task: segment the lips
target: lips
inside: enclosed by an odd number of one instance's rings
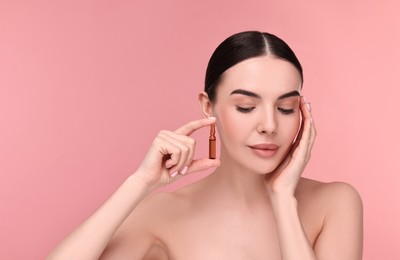
[[[265,159],[265,158],[269,158],[274,156],[277,153],[279,146],[275,144],[269,143],[261,143],[263,144],[258,144],[249,146],[254,153],[258,156]]]
[[[279,146],[275,144],[271,143],[270,144],[266,143],[261,143],[263,144],[250,145],[249,147],[254,149],[267,150],[274,150],[278,148],[279,148]]]

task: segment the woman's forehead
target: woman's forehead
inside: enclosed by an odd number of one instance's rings
[[[222,92],[225,94],[230,93],[236,89],[242,89],[254,92],[260,95],[266,95],[270,96],[274,94],[279,95],[288,92],[296,90],[300,92],[301,88],[301,77],[294,65],[287,61],[267,56],[260,57],[252,58],[239,63],[225,71],[222,76],[221,79],[218,92]]]

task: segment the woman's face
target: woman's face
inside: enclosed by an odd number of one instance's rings
[[[299,107],[300,103],[301,79],[298,71],[292,64],[286,61],[268,56],[263,56],[246,60],[237,64],[224,72],[217,90],[216,101],[212,108],[213,115],[217,117],[217,126],[222,147],[221,158],[230,158],[243,167],[258,173],[263,174],[273,171],[284,158],[298,132],[301,114]]]

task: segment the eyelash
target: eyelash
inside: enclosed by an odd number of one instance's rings
[[[238,111],[242,113],[249,113],[255,108],[253,107],[245,108],[237,106],[236,108],[237,110]]]
[[[284,114],[290,114],[294,113],[294,110],[292,109],[288,109],[278,108],[278,110],[279,110]]]
[[[250,113],[255,107],[244,108],[242,107],[237,106],[236,108],[237,110],[238,111],[242,113]],[[285,115],[294,113],[294,110],[292,109],[288,109],[278,108],[278,109],[282,114],[286,114]]]

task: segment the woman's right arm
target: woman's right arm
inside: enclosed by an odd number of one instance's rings
[[[138,170],[126,180],[110,198],[91,216],[64,239],[49,255],[46,259],[99,259],[105,249],[112,239],[114,234],[124,221],[135,209],[142,200],[155,189],[176,180],[183,174],[204,170],[208,168],[218,166],[220,160],[211,160],[207,158],[197,160],[193,160],[195,145],[195,140],[188,136],[198,129],[211,124],[215,122],[215,118],[207,118],[190,122],[173,132],[164,130],[160,132],[154,140],[146,156]],[[135,251],[135,256],[143,256],[153,243],[151,236],[140,230],[136,229],[139,232],[135,236],[142,232],[145,237],[141,239],[135,239],[134,244],[131,248]],[[113,248],[118,249],[117,241],[113,241]]]
[[[122,223],[145,196],[152,191],[138,178],[140,175],[135,173],[127,179],[111,197],[92,215],[63,240],[50,254],[47,259],[99,259],[100,256],[115,232]]]

